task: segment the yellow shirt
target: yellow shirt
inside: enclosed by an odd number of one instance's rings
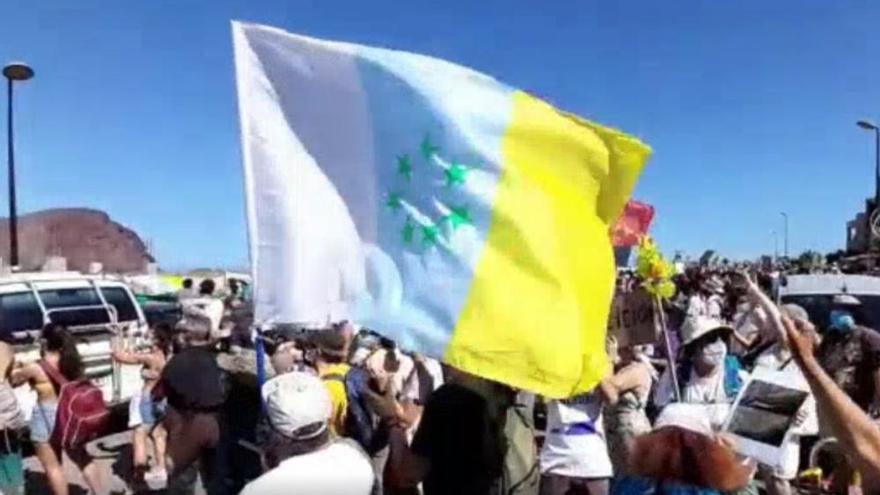
[[[321,373],[320,376],[328,390],[330,394],[333,407],[332,416],[329,424],[330,430],[335,436],[340,437],[345,434],[345,423],[346,419],[348,402],[345,384],[345,377],[350,369],[350,365],[343,363],[328,365]]]

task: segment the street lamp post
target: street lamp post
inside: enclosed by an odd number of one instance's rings
[[[785,212],[781,212],[781,216],[783,217],[784,223],[783,227],[784,227],[783,237],[784,239],[784,257],[787,259],[789,256],[789,223],[788,214]]]
[[[15,178],[14,153],[13,108],[13,81],[25,81],[33,77],[34,73],[33,69],[21,62],[14,62],[6,65],[3,70],[3,75],[8,79],[8,110],[7,117],[8,178],[9,200],[9,227],[10,249],[10,266],[15,267],[19,265],[17,218]]]
[[[774,253],[773,257],[774,265],[778,262],[779,254],[779,249],[778,234],[776,230],[772,230],[771,235],[773,239],[774,249]]]
[[[866,130],[872,131],[875,135],[875,210],[880,207],[880,128],[871,122],[864,120],[856,122],[858,126]]]

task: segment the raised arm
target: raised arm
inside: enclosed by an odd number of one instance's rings
[[[438,430],[436,411],[428,410],[421,423],[413,441],[413,448],[409,444],[406,431],[408,426],[403,406],[395,400],[392,387],[388,387],[385,394],[378,394],[369,390],[365,390],[365,396],[372,411],[390,425],[389,440],[389,453],[386,470],[389,485],[400,488],[408,488],[415,487],[425,479],[430,468],[429,460],[418,453],[420,444],[424,451],[425,445],[437,440],[436,435],[441,434]]]
[[[39,368],[39,366],[35,363],[31,363],[20,366],[14,367],[10,374],[9,380],[11,385],[15,387],[22,385],[28,382],[32,379],[36,378]]]
[[[648,364],[636,362],[626,366],[614,374],[606,378],[600,385],[602,394],[605,396],[606,403],[612,405],[616,403],[620,395],[628,391],[637,389],[650,387],[651,375],[647,368]]]
[[[147,355],[134,353],[129,351],[119,350],[114,350],[112,353],[112,359],[122,364],[135,365],[149,365],[149,356]]]
[[[834,436],[842,446],[842,450],[849,453],[856,467],[871,487],[880,487],[880,430],[870,417],[841,390],[821,367],[814,355],[816,342],[815,331],[810,323],[802,320],[793,321],[784,316],[782,320],[794,356],[810,386],[817,403],[819,415],[829,426]]]
[[[783,325],[781,319],[781,312],[775,303],[762,291],[752,276],[742,274],[746,281],[747,292],[750,299],[760,308],[764,311],[768,324],[771,325],[779,337],[779,341],[784,343],[787,341],[786,330]]]

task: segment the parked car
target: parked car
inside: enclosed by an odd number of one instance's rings
[[[835,298],[847,296],[857,299],[861,304],[853,309],[855,318],[860,324],[876,330],[880,330],[880,277],[864,275],[830,274],[811,274],[807,275],[789,275],[780,280],[779,295],[782,304],[793,303],[802,306],[808,313],[811,320],[820,331],[829,326],[829,317]]]
[[[127,348],[136,348],[144,343],[148,327],[146,318],[129,287],[123,282],[69,272],[55,273],[22,273],[0,276],[0,339],[14,346],[17,361],[25,363],[39,360],[39,338],[41,327],[50,322],[66,325],[78,341],[78,349],[84,360],[86,374],[102,391],[110,407],[122,405],[142,389],[142,381],[139,367],[114,363],[111,357],[114,341]],[[28,416],[37,397],[27,385],[15,389],[24,411]]]

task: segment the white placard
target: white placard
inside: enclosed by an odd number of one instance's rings
[[[767,465],[774,466],[779,463],[782,453],[782,448],[793,433],[795,418],[809,397],[809,393],[804,384],[792,379],[788,373],[757,369],[744,385],[733,406],[723,429],[734,441],[738,452]]]

